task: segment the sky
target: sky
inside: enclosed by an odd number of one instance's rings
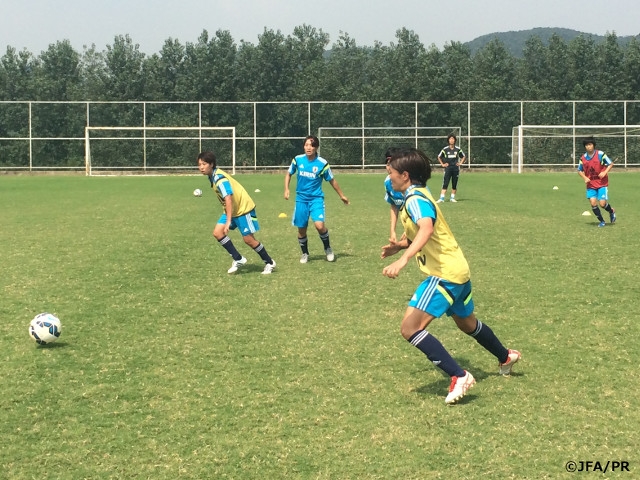
[[[404,27],[418,35],[422,44],[442,49],[446,43],[470,41],[485,34],[525,30],[538,27],[559,27],[600,35],[613,31],[619,36],[640,35],[640,2],[636,0],[408,0],[323,0],[312,2],[305,0],[58,0],[0,0],[0,58],[10,46],[18,51],[25,49],[37,56],[59,41],[68,40],[78,53],[95,44],[97,51],[105,51],[117,35],[129,35],[142,52],[148,55],[160,52],[165,41],[170,38],[183,44],[195,42],[205,29],[212,38],[217,30],[228,30],[238,45],[242,40],[256,45],[265,29],[282,32],[285,36],[293,34],[294,27],[307,24],[330,35],[330,46],[338,40],[341,34],[346,34],[360,46],[373,46],[376,41],[386,45],[397,43],[396,32]]]

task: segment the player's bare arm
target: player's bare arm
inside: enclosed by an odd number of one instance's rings
[[[348,199],[343,193],[340,188],[337,181],[336,182],[335,178],[329,182],[339,196],[341,200],[345,205],[349,205],[350,203]]]
[[[392,256],[399,252],[401,250],[408,248],[409,243],[405,236],[403,236],[400,241],[390,240],[388,244],[382,247],[381,256],[382,259]]]
[[[289,188],[291,176],[289,172],[287,172],[285,176],[284,193],[284,197],[287,201],[288,200],[290,196],[290,192]]]
[[[427,217],[418,220],[417,224],[420,228],[414,240],[410,243],[401,257],[397,260],[383,269],[383,275],[384,275],[390,278],[396,278],[402,269],[407,265],[408,261],[416,255],[425,245],[433,233],[433,222],[431,218]]]
[[[233,216],[233,195],[231,194],[224,197],[225,207],[226,220],[223,232],[226,236],[229,232],[231,223]]]

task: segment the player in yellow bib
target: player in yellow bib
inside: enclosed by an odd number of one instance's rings
[[[432,320],[446,314],[452,317],[459,329],[471,336],[499,360],[499,374],[510,375],[513,365],[522,357],[518,351],[506,349],[490,328],[475,317],[469,267],[466,259],[426,184],[431,175],[431,164],[425,154],[413,147],[394,151],[388,170],[393,189],[404,193],[405,201],[400,216],[405,232],[405,237],[382,247],[382,259],[405,250],[400,258],[383,269],[383,275],[395,279],[411,258],[415,257],[420,269],[428,276],[417,288],[410,301],[401,324],[401,333],[405,339],[424,353],[429,360],[452,378],[445,402],[450,405],[460,400],[475,383],[475,379],[455,361],[441,343],[425,329]]]
[[[276,267],[276,263],[269,255],[264,245],[255,238],[254,233],[260,230],[256,214],[254,201],[240,183],[227,173],[218,168],[215,154],[209,150],[198,154],[198,169],[202,174],[207,176],[212,188],[223,208],[223,212],[213,230],[213,235],[223,248],[229,253],[233,260],[232,264],[227,272],[231,274],[237,272],[239,268],[247,263],[247,259],[239,253],[228,235],[229,231],[235,229],[239,230],[245,243],[257,253],[265,264],[263,274],[271,274]]]

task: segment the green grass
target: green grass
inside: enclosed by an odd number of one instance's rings
[[[498,376],[496,360],[445,318],[434,321],[429,329],[479,381],[460,404],[450,408],[443,404],[449,381],[398,334],[407,301],[422,277],[413,263],[395,281],[383,277],[379,252],[387,237],[388,209],[383,200],[382,175],[336,173],[351,206],[345,207],[327,185],[327,222],[338,261],[326,263],[317,234],[310,235],[311,262],[301,266],[295,230],[279,213],[291,214],[293,204],[282,199],[283,175],[242,175],[238,177],[255,198],[261,227],[258,236],[279,264],[273,276],[260,275],[262,264],[233,231],[232,240],[251,262],[235,276],[225,274],[231,259],[210,235],[221,209],[202,177],[92,178],[65,176],[0,176],[0,360],[0,474],[3,478],[304,479],[556,478],[565,476],[566,461],[629,461],[632,474],[622,472],[621,479],[637,475],[639,464],[640,391],[636,384],[640,329],[637,313],[640,227],[638,173],[612,173],[610,198],[620,217],[616,226],[597,229],[594,217],[580,216],[589,207],[578,174],[466,174],[460,179],[459,204],[444,203],[441,207],[471,265],[477,316],[490,325],[507,346],[521,350],[524,356],[509,379]],[[64,323],[60,341],[48,347],[37,347],[26,335],[30,318],[43,311],[55,312]],[[442,178],[437,175],[429,184],[436,193]],[[197,186],[206,191],[201,199],[190,195]]]

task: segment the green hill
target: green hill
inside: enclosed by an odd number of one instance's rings
[[[564,28],[548,28],[535,28],[527,30],[503,32],[497,32],[481,36],[469,42],[465,43],[473,54],[484,47],[494,39],[500,40],[512,54],[517,57],[521,57],[527,40],[533,36],[537,36],[546,44],[552,35],[557,35],[567,43],[579,36],[583,35],[592,37],[596,43],[604,42],[605,36],[591,34]],[[635,36],[622,36],[617,38],[621,45],[628,43]],[[640,34],[634,38],[640,39]]]

